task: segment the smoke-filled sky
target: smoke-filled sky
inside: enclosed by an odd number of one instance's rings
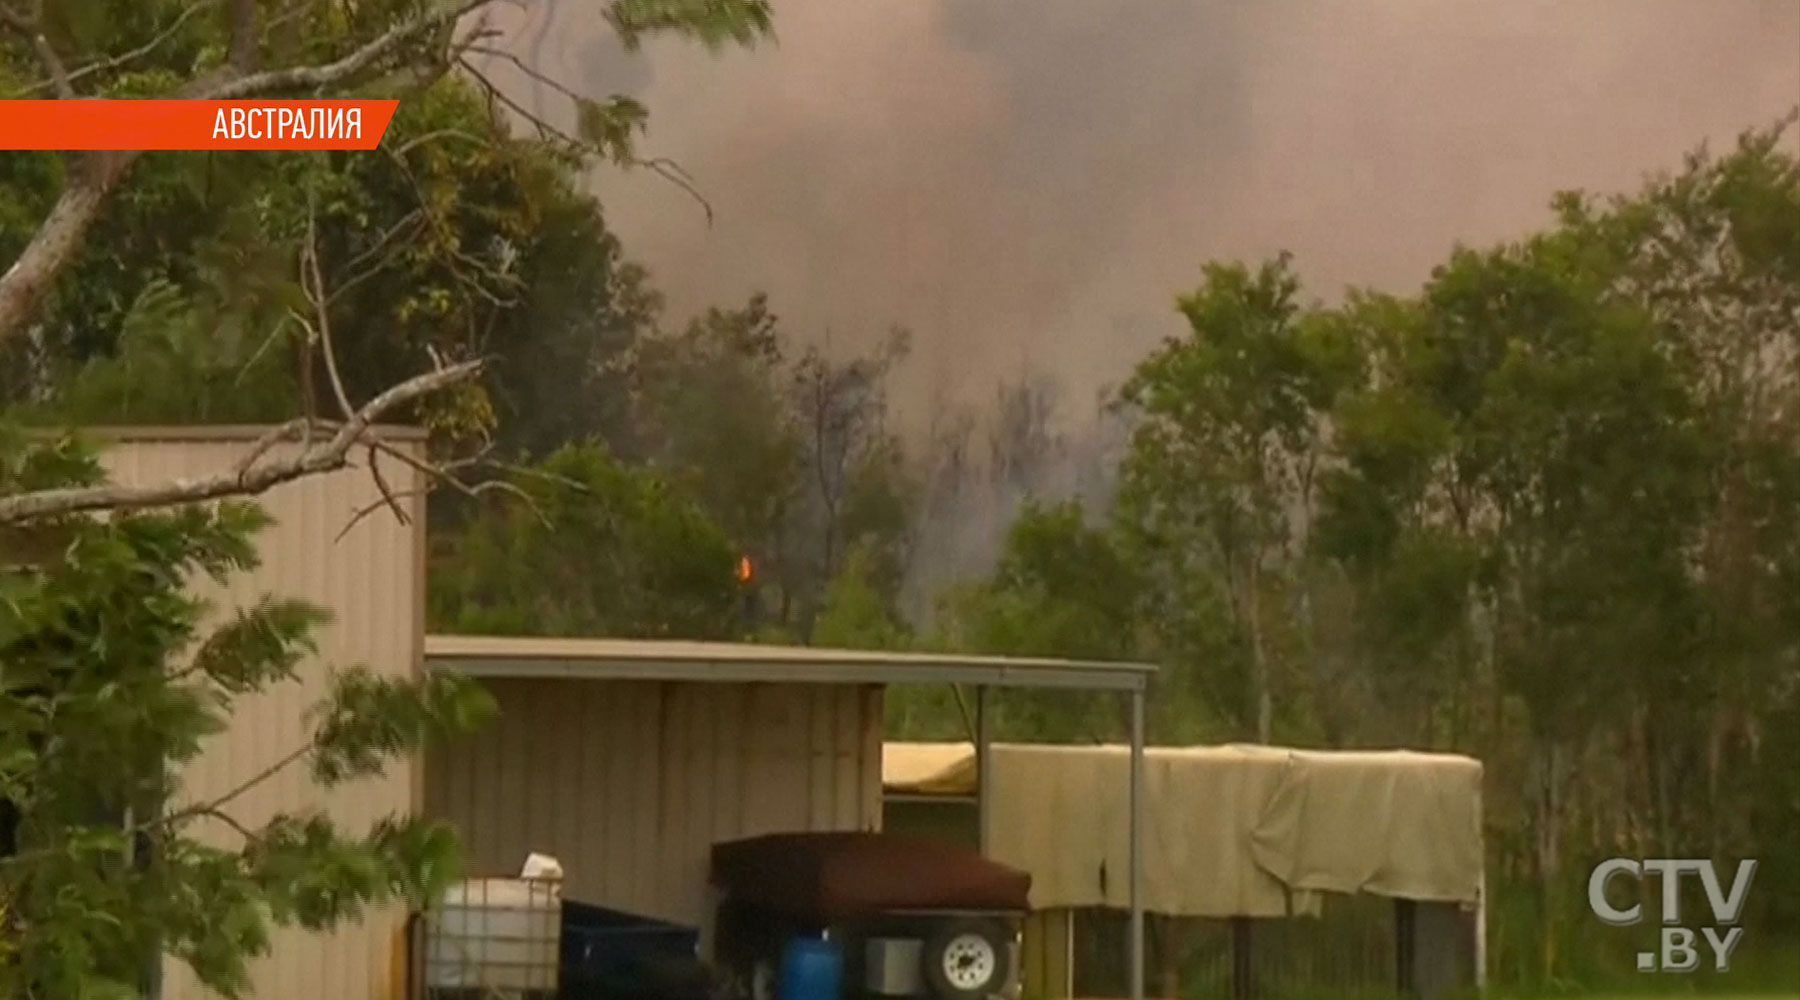
[[[1347,284],[1413,289],[1456,242],[1482,244],[1519,235],[1547,220],[1546,201],[1558,188],[1627,189],[1705,139],[1723,145],[1745,128],[1767,126],[1800,103],[1800,0],[775,0],[777,43],[713,57],[695,46],[662,42],[640,57],[623,57],[583,3],[567,2],[546,30],[519,33],[544,69],[589,92],[632,91],[651,109],[647,152],[681,162],[718,211],[714,227],[680,190],[645,174],[596,178],[611,224],[682,314],[765,290],[793,330],[841,346],[868,344],[891,323],[915,330],[915,384],[986,396],[995,380],[1036,368],[1081,393],[1118,378],[1157,338],[1177,331],[1172,298],[1195,283],[1204,260],[1292,251],[1314,294],[1331,299]]]

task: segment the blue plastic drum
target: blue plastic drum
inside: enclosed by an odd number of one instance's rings
[[[794,937],[784,946],[778,977],[777,1000],[842,1000],[844,961],[842,953],[836,942],[817,937]]]

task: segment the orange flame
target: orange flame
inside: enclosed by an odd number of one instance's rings
[[[751,559],[747,556],[741,556],[737,563],[736,576],[739,583],[750,583],[754,576],[754,569]]]

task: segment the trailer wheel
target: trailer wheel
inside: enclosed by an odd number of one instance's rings
[[[983,1000],[1002,991],[1008,972],[1008,951],[1010,936],[996,922],[970,918],[959,918],[943,922],[925,940],[921,956],[923,976],[933,996],[941,1000]]]

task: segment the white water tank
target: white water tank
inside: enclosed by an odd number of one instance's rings
[[[476,878],[455,885],[436,908],[426,915],[426,985],[433,989],[496,991],[529,994],[555,992],[559,984],[561,916],[560,882],[553,878]]]

